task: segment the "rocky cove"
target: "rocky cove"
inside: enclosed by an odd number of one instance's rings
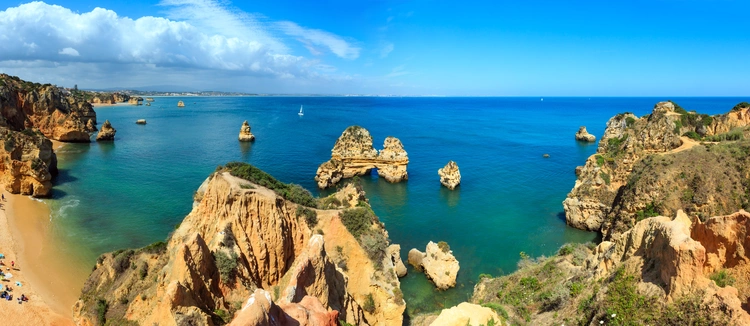
[[[674,193],[663,190],[682,186],[678,200],[653,196],[631,212],[633,221],[612,216],[604,241],[597,246],[565,245],[554,258],[535,258],[537,253],[522,255],[518,271],[495,279],[483,276],[468,303],[451,305],[427,314],[414,314],[405,319],[414,324],[466,324],[464,317],[482,315],[499,322],[549,324],[563,321],[589,323],[625,321],[632,312],[650,312],[642,322],[680,321],[678,312],[687,312],[715,323],[744,324],[742,305],[747,299],[742,279],[745,257],[740,253],[725,248],[743,248],[741,241],[727,242],[727,234],[742,235],[747,222],[740,197],[732,207],[732,191],[739,195],[743,185],[716,182],[721,179],[700,170],[690,170],[689,161],[697,159],[704,166],[723,160],[736,170],[711,169],[722,175],[742,172],[733,167],[742,164],[743,141],[729,135],[741,124],[743,106],[723,116],[713,116],[710,124],[703,115],[669,109],[669,104],[661,104],[647,117],[624,115],[620,123],[609,123],[599,147],[606,141],[606,148],[592,155],[602,185],[608,185],[601,172],[614,175],[622,157],[635,158],[631,175],[616,177],[628,179],[616,193],[631,194],[628,202],[637,203],[647,188],[649,194]],[[403,313],[412,300],[398,301],[399,293],[406,298],[390,245],[372,258],[361,241],[344,223],[349,210],[382,205],[376,188],[364,195],[354,183],[321,194],[320,201],[326,201],[325,207],[296,203],[282,192],[232,174],[232,164],[210,173],[210,177],[196,190],[193,208],[164,243],[138,249],[120,250],[100,257],[76,308],[78,322],[97,324],[101,306],[106,320],[129,323],[169,322],[219,324],[236,317],[242,325],[261,318],[300,318],[291,311],[304,311],[310,323],[340,319],[353,324],[395,324],[404,320]],[[395,133],[410,153],[410,183],[418,184],[424,178],[451,203],[457,193],[465,197],[479,181],[473,178],[475,165],[460,158],[465,184],[455,190],[442,189],[434,172],[450,159],[459,157],[448,152],[429,165],[429,176],[420,175],[419,142],[407,132]],[[391,219],[383,224],[385,214],[360,214],[369,218],[368,238],[380,238],[373,243],[401,244],[402,254],[412,248],[424,248],[428,240],[406,245],[393,240],[393,234],[403,233],[403,226]],[[455,241],[436,233],[429,240],[448,240],[461,266],[457,287],[461,287],[461,275],[470,273],[472,262]],[[257,120],[250,120],[260,140],[255,142],[248,155],[259,155],[266,141],[273,141],[273,134]],[[114,120],[112,113],[107,113],[118,129],[118,151],[128,143],[119,143],[120,137],[136,137],[128,125],[136,119]],[[633,310],[618,310],[616,295],[624,294],[650,304]],[[581,167],[578,188],[598,186],[594,173]],[[621,148],[648,148],[653,151],[620,156],[608,134],[616,135]],[[646,138],[622,135],[651,135],[665,146],[627,142],[632,138],[652,142]],[[692,131],[700,135],[688,149],[682,137]],[[582,189],[571,196],[581,201],[593,201],[585,195],[595,191]],[[228,138],[237,143],[237,119],[230,125]],[[159,116],[145,116],[154,129],[163,128]],[[661,175],[676,175],[675,184],[662,184]],[[235,268],[229,274],[219,266],[230,265],[234,256]],[[404,182],[385,189],[397,195]],[[372,187],[371,180],[362,175],[364,188]],[[562,134],[566,139],[579,126],[577,121],[574,128]],[[561,153],[551,152],[552,161],[565,156]],[[327,138],[327,152],[336,136]],[[58,187],[67,190],[71,183],[62,182]],[[719,189],[730,189],[726,200]],[[708,311],[722,311],[720,315],[702,314]],[[590,122],[585,123],[593,133],[598,133]],[[314,222],[305,208],[316,213]],[[667,122],[658,119],[662,109]],[[379,256],[383,269],[375,268]],[[697,180],[711,185],[701,188]],[[717,199],[722,205],[709,206]],[[605,159],[601,167],[597,155]],[[314,190],[314,182],[304,186]],[[305,173],[309,179],[314,167]],[[526,292],[525,300],[516,294]]]

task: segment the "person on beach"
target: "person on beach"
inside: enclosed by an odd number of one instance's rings
[[[11,263],[11,267],[13,268],[15,264],[15,263],[13,260]]]

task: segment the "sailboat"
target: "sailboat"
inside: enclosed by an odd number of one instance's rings
[[[300,110],[298,114],[299,116],[303,116],[304,115],[303,111],[303,107],[301,104]]]

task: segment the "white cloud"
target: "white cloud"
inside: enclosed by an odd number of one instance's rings
[[[301,41],[306,42],[312,54],[319,48],[328,48],[338,56],[351,59],[359,57],[359,48],[354,47],[340,37],[326,31],[303,28],[291,22],[264,22],[262,16],[243,12],[216,0],[162,0],[159,4],[167,8],[166,18],[147,16],[136,19],[120,16],[115,11],[99,8],[80,13],[61,6],[37,2],[26,3],[0,12],[0,66],[21,69],[36,76],[32,71],[50,65],[75,65],[79,70],[88,64],[90,70],[118,69],[114,65],[159,78],[168,78],[162,74],[183,71],[187,74],[209,71],[230,76],[251,76],[265,78],[341,78],[324,74],[334,72],[335,68],[293,53],[281,40],[278,25],[285,26],[284,34],[297,36]]]
[[[409,72],[405,70],[405,65],[400,65],[398,66],[393,68],[391,72],[384,77],[389,78],[391,78],[405,75],[410,74]]]
[[[73,48],[69,47],[66,47],[58,52],[58,54],[60,54],[72,56],[76,56],[76,57],[80,55],[78,51]]]
[[[360,48],[354,46],[342,38],[338,36],[322,30],[305,28],[300,26],[295,23],[287,21],[277,23],[279,29],[286,34],[292,36],[297,37],[310,42],[311,44],[323,46],[327,47],[333,53],[341,58],[350,59],[355,59],[359,57]]]
[[[381,51],[380,57],[383,58],[387,57],[394,49],[394,45],[393,43],[389,43],[385,45]]]

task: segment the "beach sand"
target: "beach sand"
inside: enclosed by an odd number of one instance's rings
[[[12,285],[14,299],[10,301],[0,300],[0,321],[10,321],[14,325],[51,325],[60,326],[74,325],[72,318],[72,308],[87,277],[80,267],[67,258],[61,246],[55,244],[50,221],[50,213],[46,204],[22,195],[12,195],[4,191],[5,200],[0,209],[0,253],[5,255],[5,266],[1,266],[5,272],[12,272],[12,280],[0,282],[4,287]],[[18,304],[17,299],[23,293],[31,299],[23,304]],[[10,270],[4,270],[10,267],[11,261],[15,261],[16,266]],[[22,283],[21,287],[14,285],[18,281]]]

